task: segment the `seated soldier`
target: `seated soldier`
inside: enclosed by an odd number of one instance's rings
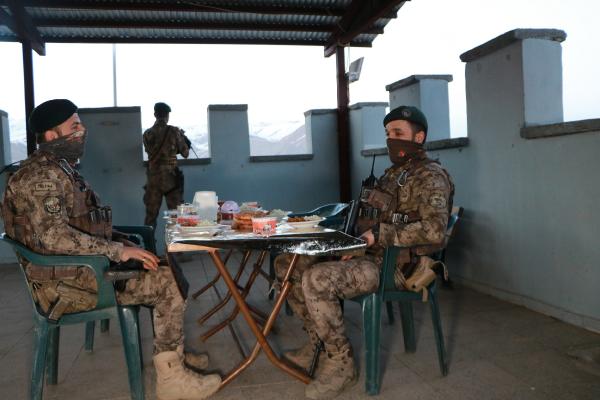
[[[306,387],[305,394],[309,399],[327,399],[335,397],[358,380],[350,343],[344,332],[344,321],[339,299],[346,299],[377,291],[384,249],[392,245],[403,247],[396,264],[395,281],[398,288],[404,288],[406,281],[415,270],[431,266],[432,260],[428,256],[444,246],[446,228],[452,206],[454,186],[450,177],[439,163],[428,158],[423,148],[427,133],[427,121],[422,112],[415,107],[401,106],[391,111],[384,119],[388,151],[392,165],[370,190],[362,190],[358,222],[356,232],[368,244],[365,256],[353,258],[347,256],[338,261],[321,262],[316,257],[301,257],[298,262],[288,300],[293,312],[302,320],[310,340],[304,347],[284,354],[287,359],[304,368],[309,368],[319,338],[324,342],[326,357],[322,357],[315,379]],[[290,254],[284,254],[275,259],[277,276],[281,279],[290,261]]]
[[[41,104],[32,111],[29,127],[35,132],[39,148],[22,163],[20,168],[8,181],[2,204],[2,212],[7,235],[40,254],[103,255],[115,263],[137,260],[144,266],[138,278],[128,280],[116,294],[118,303],[125,305],[142,304],[154,307],[154,361],[157,377],[156,390],[158,399],[165,400],[206,398],[218,390],[222,378],[215,374],[204,376],[185,368],[184,361],[194,368],[205,369],[208,363],[207,355],[184,354],[183,320],[186,303],[169,266],[160,265],[157,255],[137,247],[129,247],[133,244],[125,240],[115,241],[112,230],[110,208],[101,205],[98,197],[73,166],[82,155],[87,132],[77,113],[77,107],[70,100],[56,99]],[[62,313],[70,313],[88,310],[95,307],[97,288],[94,272],[87,267],[59,268],[38,267],[20,260],[39,305],[53,319],[58,319]],[[81,299],[76,302],[68,299]]]

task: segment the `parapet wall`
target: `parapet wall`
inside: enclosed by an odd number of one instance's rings
[[[600,137],[600,120],[563,122],[561,42],[567,35],[558,30],[515,30],[507,33],[462,55],[466,64],[467,111],[469,145],[465,148],[433,152],[454,176],[457,189],[455,204],[465,207],[464,217],[458,228],[456,240],[449,250],[448,262],[452,275],[457,279],[480,290],[589,329],[600,331],[600,298],[597,284],[600,280],[600,270],[596,266],[600,253],[597,243],[600,232],[600,216],[596,204],[600,194],[598,182]]]
[[[447,85],[453,78],[447,75],[412,75],[388,86],[392,108],[402,103],[427,109],[433,126],[427,147],[431,156],[439,159],[452,176],[456,185],[455,204],[466,209],[446,256],[452,279],[482,291],[589,329],[600,331],[600,298],[597,294],[600,270],[596,265],[600,255],[600,214],[597,210],[600,137],[600,119],[563,122],[561,42],[567,37],[564,32],[551,29],[518,29],[504,34],[463,54],[460,58],[465,61],[468,137],[450,138]],[[221,200],[258,201],[267,208],[307,210],[325,203],[339,201],[339,176],[335,109],[306,111],[306,131],[312,142],[312,153],[290,156],[250,157],[247,105],[211,105],[208,109],[211,158],[181,162],[186,180],[185,201],[191,201],[196,190],[215,190]],[[100,193],[104,202],[114,205],[115,224],[143,223],[143,206],[140,188],[144,183],[141,143],[131,133],[141,133],[139,110],[97,109],[81,113],[84,123],[95,121],[101,125],[108,120],[115,136],[132,135],[118,157],[126,157],[132,169],[129,180],[113,178],[125,176],[124,167],[109,160],[118,154],[106,154],[105,166],[85,170],[89,181],[111,182],[111,187]],[[388,102],[356,103],[350,107],[351,161],[352,195],[357,198],[362,179],[368,176],[375,155],[375,175],[380,176],[389,164],[382,122]],[[0,262],[14,261],[7,247],[0,247]],[[1,112],[3,137],[7,128],[6,115]],[[161,234],[157,233],[159,249],[163,248]],[[164,226],[159,219],[158,233]]]

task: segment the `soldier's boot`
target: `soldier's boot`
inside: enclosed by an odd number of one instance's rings
[[[289,361],[305,370],[309,369],[314,356],[315,350],[318,343],[319,339],[315,331],[309,330],[307,331],[309,340],[305,345],[298,349],[284,352],[283,356]]]
[[[331,348],[326,344],[327,356],[322,358],[316,378],[308,384],[305,390],[305,396],[310,399],[317,400],[332,399],[339,395],[345,389],[355,384],[359,378],[355,367],[351,345],[348,343],[339,348]]]
[[[204,375],[199,374],[185,368],[178,353],[175,351],[157,353],[153,358],[157,376],[156,383],[156,395],[158,400],[197,400],[207,398],[218,390],[221,382],[220,376],[216,374]]]
[[[184,352],[184,345],[179,345],[176,350],[182,361],[187,366],[196,369],[200,370],[204,370],[208,368],[209,362],[209,358],[208,354],[199,354],[192,352]]]

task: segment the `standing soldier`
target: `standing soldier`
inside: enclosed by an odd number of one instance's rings
[[[284,353],[286,358],[304,368],[308,368],[319,339],[323,341],[326,354],[314,380],[306,387],[305,395],[311,399],[329,399],[337,396],[347,387],[355,383],[357,379],[351,345],[344,332],[344,321],[339,299],[347,299],[376,291],[379,284],[379,276],[385,248],[392,245],[403,247],[396,262],[395,281],[398,288],[407,288],[406,281],[414,272],[414,276],[432,266],[433,260],[427,256],[445,247],[445,234],[452,204],[454,186],[450,177],[439,163],[428,158],[423,147],[427,133],[427,120],[417,107],[401,106],[391,111],[384,119],[388,151],[392,165],[370,190],[362,190],[357,232],[367,244],[367,254],[359,258],[342,257],[341,261],[315,263],[317,259],[301,258],[297,265],[301,280],[297,279],[288,297],[289,303],[296,315],[303,320],[304,328],[309,335],[309,343],[297,350]],[[280,278],[289,263],[289,255],[282,255],[276,261],[277,274]]]
[[[184,184],[184,175],[177,165],[177,154],[181,154],[184,158],[188,158],[191,142],[184,134],[182,129],[168,124],[171,109],[167,104],[160,102],[155,104],[154,109],[155,122],[153,126],[144,132],[143,137],[144,148],[148,155],[147,182],[145,187],[144,202],[146,209],[145,224],[155,227],[163,196],[165,197],[168,209],[174,209],[183,202]]]
[[[207,355],[184,354],[183,319],[186,302],[169,267],[161,265],[157,256],[138,247],[130,247],[130,242],[118,238],[112,230],[111,209],[101,204],[98,196],[73,166],[82,155],[87,131],[79,118],[75,104],[65,99],[54,99],[41,104],[32,111],[29,127],[35,132],[39,148],[22,163],[20,168],[8,181],[2,204],[2,214],[7,235],[40,254],[103,255],[115,263],[137,260],[144,267],[138,278],[128,279],[116,293],[118,303],[123,305],[144,304],[154,307],[154,363],[157,375],[156,392],[159,399],[165,400],[205,398],[218,390],[221,380],[218,375],[200,375],[186,368],[183,363],[205,370],[208,363]],[[62,314],[89,310],[96,306],[97,286],[94,272],[86,267],[41,268],[20,259],[37,303],[49,318],[57,320]]]

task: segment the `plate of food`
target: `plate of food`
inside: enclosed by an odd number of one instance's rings
[[[234,215],[233,218],[232,228],[235,230],[246,231],[253,231],[252,222],[252,218],[256,218],[265,217],[268,213],[264,211],[243,211],[239,213]]]
[[[277,220],[277,222],[279,222],[283,219],[289,214],[290,214],[290,211],[286,211],[279,209],[274,209],[270,211],[269,211],[267,215],[267,216],[276,218]]]
[[[310,228],[316,226],[320,222],[326,219],[316,215],[310,215],[312,216],[292,217],[288,217],[286,223],[291,226],[297,229],[302,228]]]
[[[216,233],[230,228],[231,226],[212,223],[213,224],[206,224],[194,226],[184,226],[178,225],[178,231],[182,234],[207,235]]]

